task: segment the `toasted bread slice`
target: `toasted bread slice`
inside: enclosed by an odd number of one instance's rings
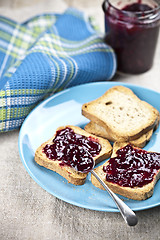
[[[110,141],[114,142],[117,140],[112,137],[111,137],[107,131],[104,127],[100,126],[92,121],[90,122],[85,126],[85,130],[88,132],[100,137],[102,137],[109,140]],[[153,133],[153,129],[150,130],[146,133],[141,136],[137,139],[133,140],[130,141],[130,143],[137,147],[141,148],[145,147],[145,146],[147,143],[151,138]]]
[[[63,162],[56,159],[49,159],[43,151],[44,147],[48,144],[53,144],[53,139],[55,138],[56,134],[56,132],[53,137],[44,143],[39,147],[38,148],[35,153],[35,161],[40,165],[51,170],[56,172],[65,178],[71,183],[76,185],[80,185],[84,184],[85,181],[87,176],[87,173],[82,173],[77,171],[73,168],[64,164],[60,164]],[[90,137],[96,141],[101,145],[101,150],[97,156],[93,157],[95,164],[96,164],[105,159],[109,158],[112,152],[112,147],[108,140],[106,140],[88,133],[84,130],[76,126],[67,125],[67,126],[60,127],[55,131],[61,130],[67,128],[71,128],[74,132],[83,136]]]
[[[83,104],[82,109],[82,114],[89,119],[100,126],[104,127],[111,138],[117,141],[125,142],[137,139],[150,130],[154,128],[159,118],[159,112],[152,106],[146,102],[139,99],[130,89],[123,86],[114,86],[107,91],[99,98],[88,103]]]
[[[98,167],[94,170],[105,183],[106,184],[107,184],[110,189],[114,192],[121,195],[134,200],[144,200],[152,196],[154,189],[154,187],[157,181],[160,177],[160,168],[154,176],[152,181],[145,185],[141,187],[133,187],[121,186],[116,183],[113,183],[106,180],[106,174],[103,170],[103,167],[108,165],[109,163],[109,159],[107,162],[102,165]],[[117,150],[118,150],[129,144],[128,142],[115,142],[113,146],[113,152],[111,158],[113,158],[117,156]],[[105,189],[103,187],[93,175],[91,177],[92,184],[101,189]]]

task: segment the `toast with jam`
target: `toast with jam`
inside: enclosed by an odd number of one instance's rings
[[[111,190],[116,193],[128,198],[135,200],[144,200],[152,196],[154,189],[155,184],[160,177],[160,153],[146,151],[146,150],[135,147],[129,143],[125,142],[115,142],[113,146],[113,152],[111,158],[102,165],[98,167],[94,170],[98,175]],[[93,185],[101,189],[105,189],[92,174],[91,179]]]
[[[68,125],[67,126],[59,127],[52,138],[45,142],[39,147],[37,149],[35,153],[35,160],[37,164],[58,173],[63,177],[69,182],[76,185],[80,185],[84,184],[85,180],[86,180],[87,174],[93,167],[93,166],[101,161],[110,157],[112,152],[112,147],[108,140],[101,138],[86,132],[86,131],[76,126]]]
[[[105,92],[102,96],[97,99],[87,103],[83,104],[82,109],[82,114],[91,121],[92,126],[86,127],[85,126],[85,130],[96,134],[100,132],[101,133],[105,131],[107,138],[112,141],[127,142],[134,140],[139,141],[138,146],[144,146],[147,140],[149,140],[155,127],[159,124],[159,117],[160,115],[157,109],[156,109],[148,103],[139,99],[129,88],[122,86],[114,86]],[[143,136],[143,139],[138,140],[138,139]],[[96,131],[97,126],[100,127]]]

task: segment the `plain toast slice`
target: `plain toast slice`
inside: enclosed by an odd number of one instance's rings
[[[90,133],[100,137],[102,137],[109,140],[109,141],[114,142],[117,140],[115,139],[111,136],[109,134],[105,128],[101,126],[100,126],[92,121],[90,122],[85,126],[85,130]],[[130,141],[130,143],[137,147],[141,148],[145,147],[145,146],[147,143],[151,138],[153,133],[153,129],[149,130],[149,131],[145,133],[137,139],[133,140]]]
[[[55,172],[56,172],[65,178],[71,183],[76,185],[80,185],[84,184],[85,181],[87,176],[87,173],[82,173],[77,171],[73,168],[64,164],[61,164],[62,162],[58,160],[54,159],[54,160],[47,158],[47,157],[43,150],[46,145],[49,144],[53,144],[53,139],[55,138],[56,134],[55,132],[54,136],[47,141],[43,143],[40,147],[38,147],[35,153],[35,160],[38,164]],[[96,164],[105,159],[109,158],[112,152],[112,147],[108,140],[95,136],[87,132],[79,127],[70,125],[66,125],[68,126],[64,126],[57,128],[56,132],[63,129],[67,128],[71,128],[74,132],[78,134],[86,137],[90,137],[96,141],[101,145],[101,150],[98,155],[97,155],[92,159],[95,161],[95,165]]]
[[[106,178],[106,174],[104,170],[103,172],[103,167],[107,167],[105,166],[109,165],[109,160],[102,165],[98,167],[94,170],[98,175],[104,182],[104,183],[108,185],[108,186],[114,193],[119,194],[125,197],[135,200],[144,200],[152,196],[154,189],[154,187],[156,183],[160,177],[160,168],[159,166],[159,170],[155,173],[152,181],[140,187],[137,186],[135,187],[120,186],[119,184],[107,181]],[[115,142],[113,146],[113,150],[111,158],[117,157],[117,150],[118,150],[124,147],[130,143],[126,142]],[[91,180],[93,185],[99,188],[104,190],[103,186],[102,186],[96,178],[92,175],[91,176]],[[158,159],[158,165],[160,162],[160,153]],[[132,147],[135,149],[139,149],[140,148]],[[146,154],[149,153],[153,153],[151,152],[147,152]],[[134,174],[133,171],[132,174]],[[123,166],[122,169],[123,171]]]
[[[110,137],[118,141],[122,141],[124,142],[133,140],[138,138],[150,130],[154,128],[159,118],[159,112],[152,106],[146,102],[139,99],[130,89],[123,86],[114,86],[107,91],[99,98],[88,103],[83,104],[82,109],[82,113],[84,116],[100,126],[104,127],[108,133]]]

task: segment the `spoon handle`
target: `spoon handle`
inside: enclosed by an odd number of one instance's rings
[[[101,179],[96,173],[94,170],[91,170],[91,172],[97,179],[108,192],[112,198],[115,202],[118,208],[119,209],[122,216],[126,222],[129,226],[135,226],[137,224],[138,220],[134,212],[120,199],[117,195],[113,193],[110,189]]]

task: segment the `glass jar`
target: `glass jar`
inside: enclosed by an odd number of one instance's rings
[[[105,41],[114,49],[117,56],[118,67],[118,71],[125,73],[134,74],[142,73],[147,71],[152,67],[156,46],[159,32],[160,18],[160,1],[144,0],[135,1],[129,0],[122,0],[124,1],[116,0],[105,0],[102,5],[105,15],[105,33],[106,31]]]

